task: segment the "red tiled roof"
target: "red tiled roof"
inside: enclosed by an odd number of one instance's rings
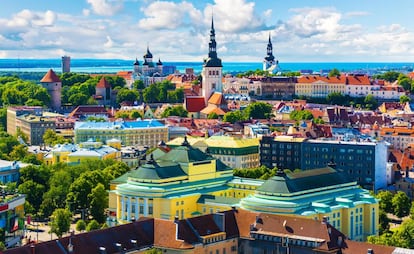
[[[93,114],[100,114],[109,115],[109,112],[107,111],[103,105],[81,105],[77,107],[69,114],[69,117],[78,117],[82,115]]]
[[[204,107],[205,109],[205,104],[204,97],[200,97],[198,96],[190,97],[190,96],[185,98],[185,107],[188,112],[200,112]]]
[[[44,76],[40,81],[40,82],[45,83],[61,82],[61,81],[54,71],[51,68]]]
[[[98,83],[97,82],[96,88],[111,88],[111,86],[108,81],[104,78],[106,77],[102,77]]]

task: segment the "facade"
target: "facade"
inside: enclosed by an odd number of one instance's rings
[[[7,107],[7,132],[11,135],[16,135],[17,131],[17,130],[19,126],[16,126],[17,117],[19,117],[23,115],[31,114],[37,116],[42,116],[43,112],[43,111],[42,107],[38,106],[15,106],[11,107]]]
[[[252,168],[259,167],[259,140],[256,138],[243,138],[227,136],[213,136],[207,139],[203,138],[188,138],[188,142],[194,147],[199,149],[204,152],[208,152],[213,157],[222,161],[226,165],[230,167],[239,169],[244,168]],[[185,138],[177,138],[166,143],[170,147],[179,147]]]
[[[365,241],[369,235],[378,235],[378,201],[370,195],[368,191],[360,188],[357,183],[350,180],[345,174],[336,172],[334,169],[327,167],[298,173],[286,174],[281,169],[277,175],[268,180],[262,185],[257,190],[254,194],[242,199],[240,205],[244,209],[254,211],[258,211],[275,214],[298,215],[317,220],[321,220],[326,219],[330,224],[346,234],[351,239],[359,241]],[[310,203],[309,200],[315,200]]]
[[[43,144],[43,136],[47,129],[56,130],[56,122],[54,118],[50,118],[41,116],[31,115],[23,115],[16,118],[16,127],[20,129],[23,134],[28,138],[28,143],[31,145],[39,145]]]
[[[50,96],[50,106],[52,110],[56,111],[60,111],[61,107],[61,98],[62,82],[52,69],[50,69],[40,81],[41,85],[45,88],[46,88]]]
[[[181,219],[189,218],[202,214],[211,214],[236,207],[240,207],[254,212],[265,212],[273,214],[281,214],[292,217],[306,217],[320,220],[325,217],[339,229],[352,235],[353,239],[365,240],[367,235],[377,234],[378,222],[378,201],[371,196],[368,191],[359,188],[356,182],[330,168],[325,168],[313,171],[303,171],[299,173],[277,176],[266,181],[253,179],[234,177],[231,168],[226,166],[219,160],[191,146],[185,139],[182,145],[165,152],[156,158],[152,156],[146,164],[112,181],[109,196],[109,221],[115,221],[121,224],[144,217],[150,217],[168,219],[176,218]],[[318,181],[323,178],[327,181]]]
[[[12,247],[19,246],[24,235],[24,217],[25,215],[24,210],[25,196],[23,195],[12,193],[8,193],[1,197],[0,198],[0,227],[4,230],[5,234],[5,245],[7,249]]]
[[[287,100],[292,99],[295,94],[295,88],[297,77],[264,77],[262,78],[256,78],[252,79],[256,84],[257,88],[254,94],[263,98],[270,99],[282,99]]]
[[[269,33],[269,37],[267,47],[267,54],[264,59],[263,64],[263,71],[266,71],[272,74],[277,72],[278,70],[279,72],[279,61],[277,60],[275,60],[275,58],[273,55],[273,49],[271,39]]]
[[[96,142],[91,141],[87,142],[83,142],[78,145],[70,144],[59,144],[54,146],[51,150],[43,159],[46,165],[50,165],[60,163],[65,163],[75,165],[87,160],[100,160],[111,159],[117,161],[121,161],[121,151],[118,149],[108,145],[103,145],[102,142]]]
[[[222,88],[222,63],[221,59],[217,57],[217,47],[215,37],[215,32],[213,20],[212,19],[210,34],[209,49],[208,58],[204,60],[203,68],[201,73],[202,77],[202,95],[205,100],[205,104],[207,105],[209,99],[213,93],[217,92],[221,93],[223,89]]]
[[[111,122],[76,122],[74,127],[75,139],[75,144],[91,140],[105,142],[110,139],[116,139],[121,140],[123,146],[141,146],[156,147],[159,141],[164,140],[168,140],[168,127],[156,120],[153,119],[149,120],[140,120],[128,122],[121,121]]]
[[[11,182],[17,182],[19,179],[19,172],[21,168],[28,166],[28,164],[17,161],[14,161],[0,160],[0,182],[4,185]]]
[[[337,169],[342,170],[365,188],[377,190],[386,188],[388,179],[386,167],[387,161],[387,144],[383,142],[348,141],[296,138],[289,136],[271,137],[263,137],[260,143],[260,160],[261,164],[272,168],[276,166],[282,169],[288,169],[292,170],[299,169],[305,170],[323,167],[327,165],[331,165]]]
[[[387,142],[391,144],[394,149],[403,150],[409,147],[410,145],[414,143],[414,129],[405,127],[382,127],[379,132],[379,137]]]
[[[298,96],[321,97],[325,97],[332,93],[336,93],[345,94],[346,88],[346,77],[344,76],[328,77],[307,75],[297,78],[297,82],[295,86],[295,95]]]

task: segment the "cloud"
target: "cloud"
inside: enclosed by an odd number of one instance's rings
[[[145,16],[146,14],[146,18],[141,19],[138,24],[141,29],[151,30],[154,29],[175,29],[186,24],[198,24],[200,20],[201,12],[194,7],[191,3],[185,2],[178,3],[163,1],[158,1],[152,3],[146,7],[141,9]],[[187,17],[189,20],[185,21]]]
[[[204,9],[205,21],[207,24],[211,19],[211,15],[213,12],[214,19],[219,26],[217,26],[217,30],[225,32],[235,33],[240,32],[255,31],[266,28],[264,21],[261,16],[255,13],[255,2],[247,2],[244,0],[215,0],[213,5],[209,5]]]
[[[356,17],[368,16],[372,14],[371,13],[363,11],[356,11],[352,12],[348,12],[344,14],[344,16],[349,18]]]
[[[107,48],[112,48],[114,45],[114,43],[110,36],[106,36],[106,40],[108,40],[104,43],[104,47]]]
[[[123,8],[122,0],[115,0],[111,1],[114,3],[111,3],[107,0],[87,0],[87,1],[91,6],[93,12],[99,15],[104,16],[111,16],[115,14]]]

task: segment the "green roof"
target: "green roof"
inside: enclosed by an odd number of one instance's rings
[[[266,181],[263,185],[258,188],[258,193],[266,193],[285,194],[298,192],[320,188],[332,186],[354,182],[348,178],[345,174],[338,172],[331,168],[327,167],[325,168],[308,170],[295,173],[287,174],[279,174]]]
[[[188,163],[193,162],[210,160],[215,159],[210,156],[204,153],[198,149],[194,148],[189,145],[185,146],[182,146],[174,148],[163,156],[160,157],[159,160],[164,161],[176,162],[183,163]]]
[[[149,162],[146,164],[133,171],[132,170],[128,176],[129,177],[138,179],[153,180],[158,180],[177,177],[184,176],[186,176],[186,174],[181,168],[178,164],[169,163],[171,164],[162,163],[160,164],[154,161],[155,162]]]

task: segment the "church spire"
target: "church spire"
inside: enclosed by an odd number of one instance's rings
[[[217,58],[216,45],[215,36],[214,21],[212,16],[211,26],[210,35],[209,50],[209,54],[207,55],[211,58]]]

